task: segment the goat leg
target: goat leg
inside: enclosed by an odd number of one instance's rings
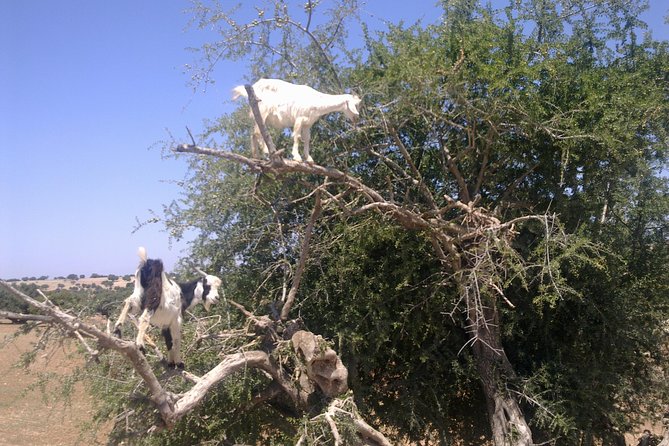
[[[125,322],[131,304],[130,302],[130,298],[125,300],[124,306],[118,319],[115,324],[114,335],[119,338],[122,338],[122,334],[121,329],[122,325],[126,323]]]
[[[170,327],[163,330],[163,334],[165,338],[168,351],[167,358],[168,356],[168,367],[182,369],[186,368],[185,367],[180,354],[181,342],[181,325],[182,321],[180,317],[172,323]]]
[[[148,309],[145,309],[142,314],[139,320],[138,331],[136,342],[137,346],[144,355],[146,351],[144,344],[144,337],[148,328],[150,323],[150,319],[151,315]]]

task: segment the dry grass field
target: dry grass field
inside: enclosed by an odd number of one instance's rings
[[[84,286],[97,286],[104,287],[109,278],[106,277],[100,277],[96,278],[81,278],[76,280],[64,279],[32,280],[15,282],[15,284],[28,283],[34,284],[44,291],[52,291],[61,288],[68,289],[77,286],[81,287]],[[127,281],[120,277],[114,281],[112,287],[124,287],[131,281]]]
[[[84,362],[79,355],[72,355],[75,346],[69,343],[38,356],[35,361],[29,368],[25,369],[16,365],[23,353],[30,351],[39,336],[36,332],[20,336],[5,344],[6,337],[14,334],[20,326],[7,323],[0,318],[0,342],[3,346],[0,351],[0,446],[61,446],[107,444],[104,431],[94,435],[89,432],[82,435],[81,427],[92,419],[92,402],[91,398],[80,383],[75,385],[68,402],[65,398],[60,398],[49,395],[49,391],[57,390],[54,379],[46,388],[46,399],[39,389],[27,390],[40,381],[40,374],[51,373],[63,376]]]

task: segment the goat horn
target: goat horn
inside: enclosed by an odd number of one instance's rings
[[[195,267],[195,270],[203,276],[207,276],[208,274],[199,268],[197,267]]]

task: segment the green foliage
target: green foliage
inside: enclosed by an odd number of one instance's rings
[[[466,341],[464,331],[442,311],[446,308],[451,308],[457,300],[457,294],[452,287],[444,286],[439,264],[431,254],[431,246],[418,234],[405,231],[381,219],[368,218],[358,222],[348,221],[332,231],[340,235],[335,242],[319,249],[314,255],[319,260],[305,280],[304,300],[298,309],[312,328],[337,341],[339,351],[352,374],[350,381],[368,416],[374,414],[387,423],[400,428],[404,435],[414,441],[424,437],[432,429],[442,429],[462,423],[463,414],[480,403],[481,396],[476,386],[472,391],[472,366],[468,354],[458,355],[458,351]],[[455,394],[461,395],[457,403],[450,397]],[[408,395],[421,395],[417,399]]]

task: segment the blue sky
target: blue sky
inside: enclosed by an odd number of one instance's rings
[[[131,0],[101,1],[84,0],[40,1],[5,0],[0,3],[0,279],[48,275],[52,277],[73,274],[126,274],[135,271],[137,246],[146,246],[150,256],[163,258],[169,271],[183,253],[187,243],[170,241],[161,224],[148,225],[133,233],[137,220],[144,221],[180,194],[175,182],[186,176],[186,160],[161,159],[160,142],[173,134],[177,139],[186,140],[185,125],[198,134],[204,122],[232,109],[228,91],[245,80],[248,70],[244,63],[226,63],[218,69],[216,82],[204,91],[191,89],[184,65],[194,62],[194,56],[187,48],[199,46],[213,37],[188,25],[190,3],[186,1]],[[373,28],[383,28],[383,21],[412,23],[418,19],[433,23],[441,13],[432,0],[417,2],[374,0],[362,5],[362,19]],[[662,23],[669,7],[664,0],[651,0],[651,11],[644,15],[656,38],[669,39],[669,26]]]

